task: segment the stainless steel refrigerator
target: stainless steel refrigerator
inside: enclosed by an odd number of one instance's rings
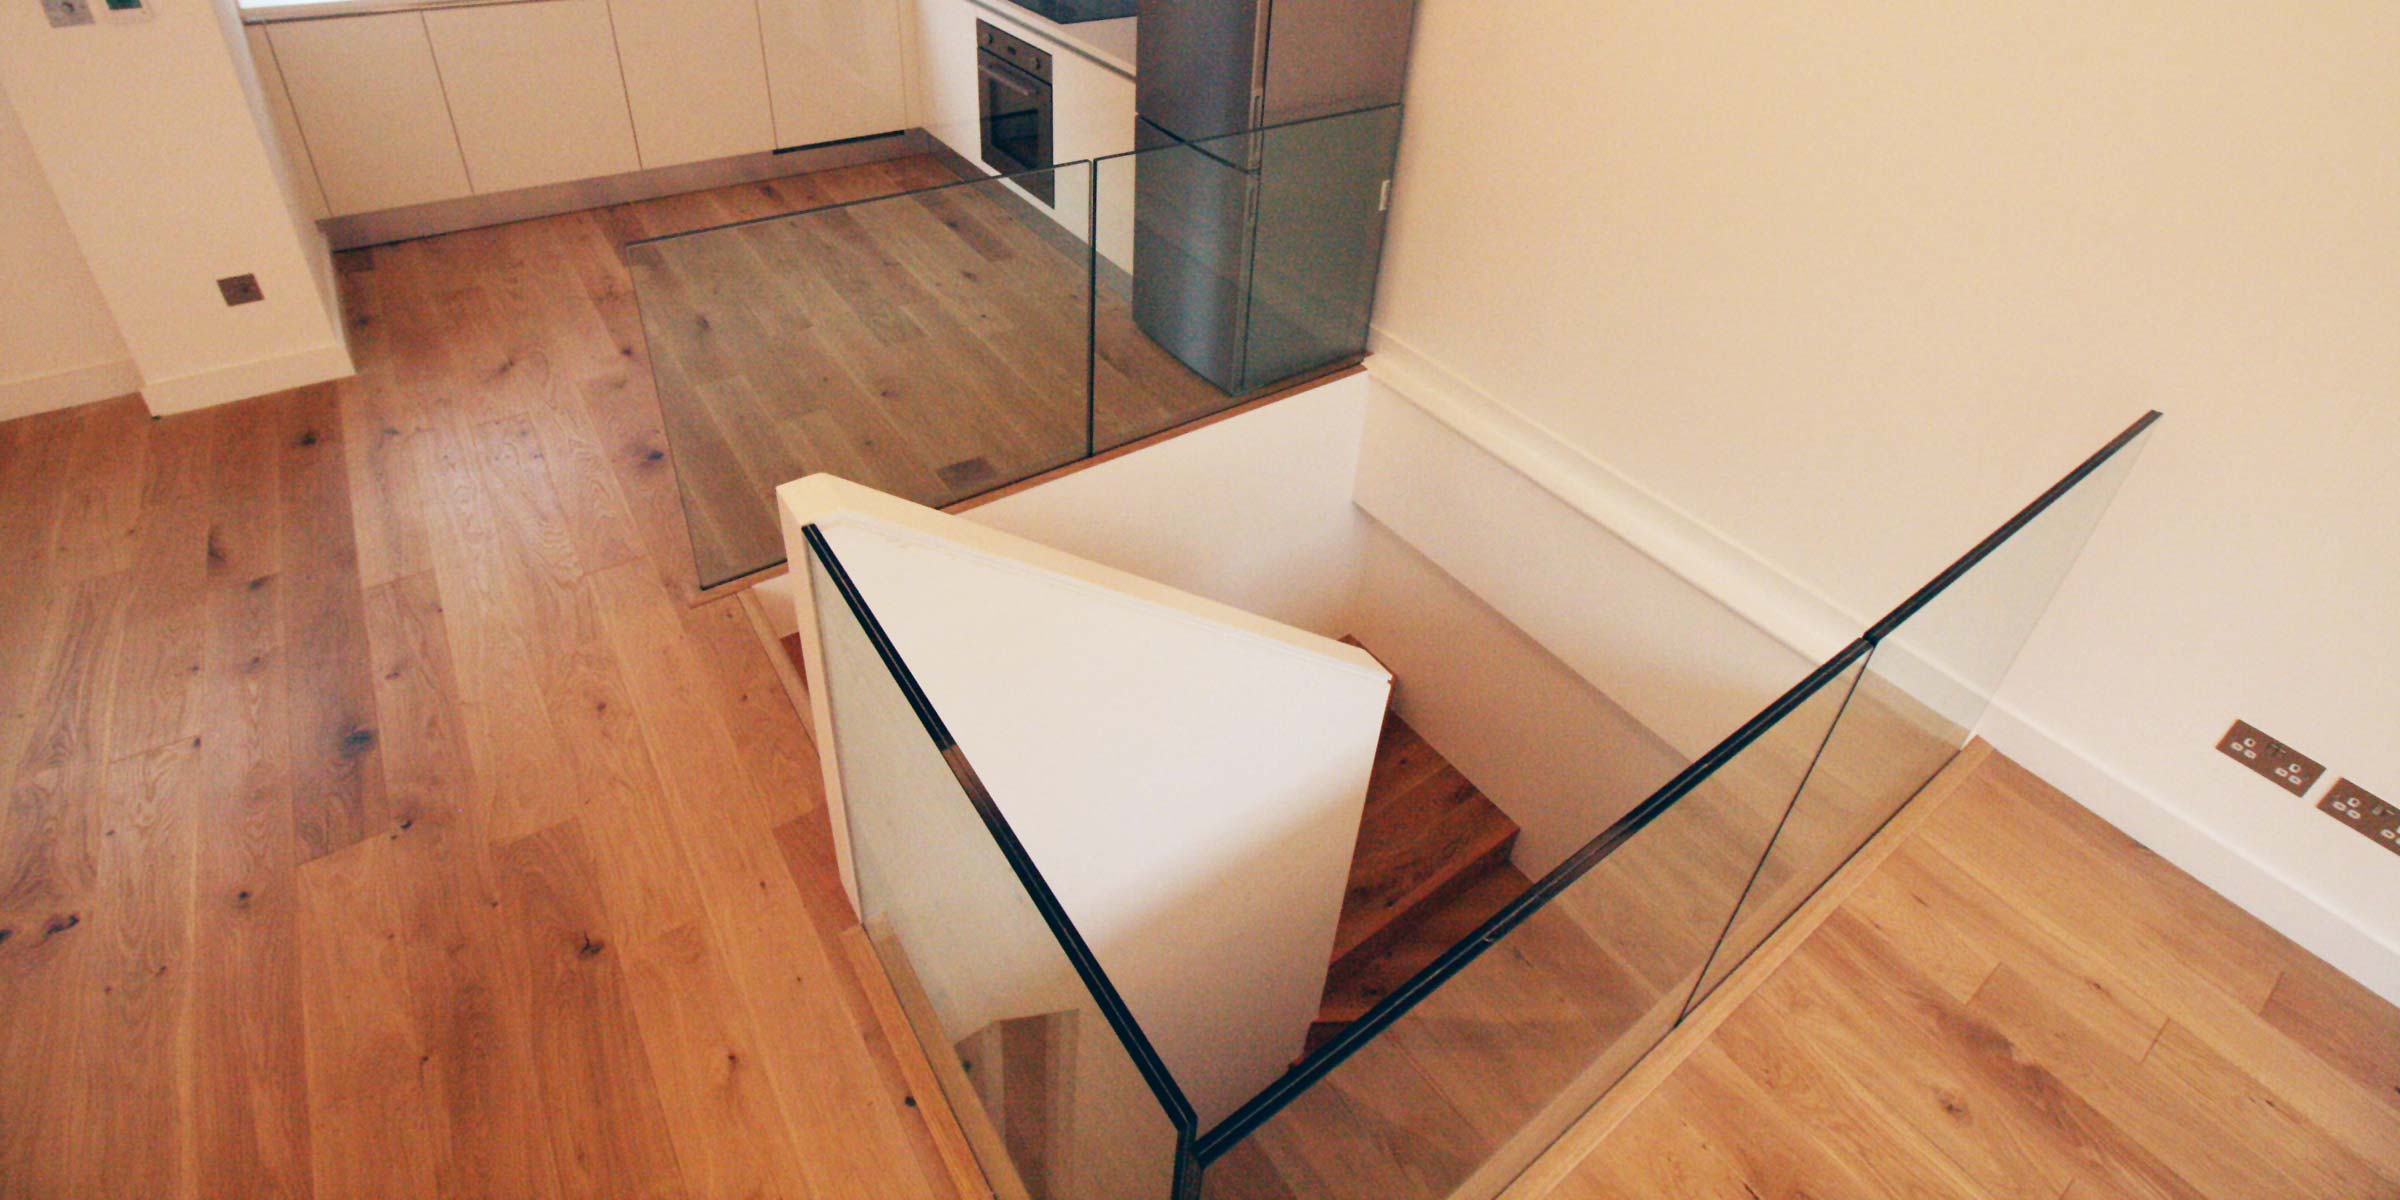
[[[1141,331],[1223,391],[1240,395],[1363,352],[1379,261],[1415,0],[1141,0],[1138,40],[1138,107],[1133,307]]]

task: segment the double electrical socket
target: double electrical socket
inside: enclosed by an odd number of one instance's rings
[[[2305,796],[2323,774],[2324,767],[2247,723],[2237,720],[2230,731],[2218,743],[2219,750],[2296,796]]]
[[[2317,807],[2395,854],[2400,854],[2400,807],[2384,802],[2350,780],[2338,780]]]
[[[2325,772],[2322,765],[2248,724],[2238,720],[2218,744],[2218,750],[2295,795],[2304,797]],[[2316,807],[2395,854],[2400,854],[2400,806],[2385,803],[2349,779],[2338,779]]]

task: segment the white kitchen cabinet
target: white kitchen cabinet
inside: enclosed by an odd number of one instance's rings
[[[914,11],[915,94],[920,125],[932,136],[970,162],[980,162],[976,22],[977,9],[966,0],[916,0]]]
[[[652,168],[776,149],[777,145],[765,62],[761,47],[759,0],[608,0],[642,166]]]
[[[298,124],[280,68],[266,30],[259,26],[245,26],[244,31],[255,72],[274,126],[287,171],[299,195],[301,204],[311,219],[322,219],[330,215],[330,209]]]
[[[532,2],[434,10],[423,14],[469,175],[478,194],[635,171],[640,165],[606,0],[540,0]]]
[[[1036,38],[1036,44],[1053,50],[1054,153],[1057,161],[1066,162],[1128,152],[1135,149],[1136,81],[1063,46],[1052,48],[1044,39]]]
[[[330,213],[336,217],[469,195],[471,188],[422,15],[395,13],[276,24],[267,36]]]
[[[904,92],[900,0],[758,0],[777,142],[783,148],[902,130],[908,125]]]

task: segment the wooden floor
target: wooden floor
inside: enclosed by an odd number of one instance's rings
[[[738,606],[690,603],[689,546],[618,238],[699,224],[833,182],[805,181],[532,222],[341,256],[361,375],[356,380],[153,422],[130,399],[0,426],[0,1044],[0,1197],[945,1196],[952,1188],[845,953],[811,745]],[[1926,826],[1553,1194],[1557,1196],[2374,1196],[2400,1192],[2400,1015],[2023,775],[1999,767]],[[1406,1066],[1458,1061],[1468,1038],[1510,1054],[1544,1030],[1430,1005]],[[1438,1156],[1415,1091],[1357,1091],[1353,1147]],[[1630,1023],[1636,1010],[1528,984],[1518,997],[1543,1019]],[[1483,1073],[1479,1102],[1537,1106],[1551,1078]],[[1591,969],[1638,976],[1657,946],[1621,943]],[[1610,926],[1606,909],[1543,930],[1566,949]]]
[[[1931,815],[1677,1073],[1560,1183],[1510,1200],[1580,1200],[1585,1197],[2109,1196],[2400,1197],[2400,1013],[1996,755]],[[1786,723],[1806,735],[1764,740],[1450,979],[1208,1170],[1208,1200],[1422,1200],[1495,1194],[1672,1029],[1737,896],[1769,897],[1751,939],[1762,937],[1932,770],[1953,730],[1871,676],[1850,704],[1777,848],[1804,847],[1753,881],[1739,863],[1755,860],[1825,725],[1802,715]]]
[[[527,223],[339,256],[360,375],[350,381],[153,422],[133,398],[0,426],[0,974],[0,1197],[920,1197],[952,1190],[835,934],[847,913],[832,877],[813,749],[736,600],[689,606],[691,565],[618,237],[719,220],[734,203],[818,198],[850,179],[775,185]]]
[[[2400,1013],[2003,759],[1995,757],[1879,868],[1564,1180],[1538,1195],[1555,1199],[1832,1196],[2360,1198],[2400,1196]]]
[[[823,470],[929,506],[944,506],[1083,457],[1238,403],[1178,363],[1134,327],[1123,273],[1103,272],[1097,311],[1089,307],[1090,251],[1046,214],[994,181],[929,190],[633,247],[631,265],[704,584],[737,577],[782,560],[784,548],[769,496],[776,485]],[[910,158],[860,169],[718,194],[729,219],[795,208],[794,199],[845,200],[959,182],[932,158]]]

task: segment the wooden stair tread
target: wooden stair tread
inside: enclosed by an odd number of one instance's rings
[[[1336,961],[1368,944],[1416,907],[1432,901],[1507,858],[1518,832],[1517,826],[1457,770],[1434,754],[1428,763],[1404,751],[1394,757],[1400,766],[1384,779],[1370,783],[1334,946]],[[1422,743],[1404,724],[1393,721],[1407,740]]]
[[[1333,963],[1318,1020],[1339,1025],[1357,1019],[1530,887],[1532,882],[1512,865],[1503,862],[1462,886],[1441,902],[1424,907],[1394,933]]]
[[[1324,1003],[1307,1043],[1311,1050],[1399,986],[1530,885],[1507,860],[1520,830],[1512,820],[1394,712],[1387,712],[1375,754],[1335,940]],[[1341,640],[1365,651],[1354,638]]]

